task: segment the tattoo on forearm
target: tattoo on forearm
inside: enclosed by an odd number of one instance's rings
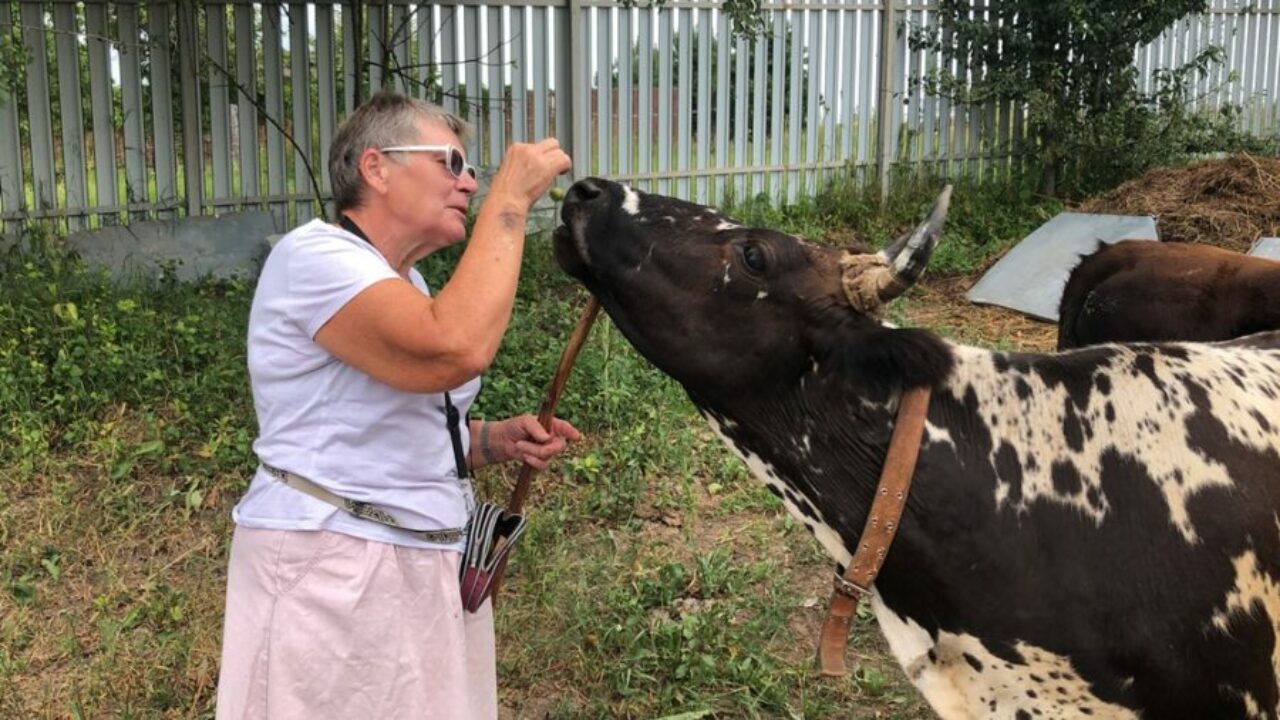
[[[524,219],[520,213],[509,211],[502,211],[498,217],[499,221],[506,230],[518,230],[522,228],[524,224]]]

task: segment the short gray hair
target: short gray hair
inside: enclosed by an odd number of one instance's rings
[[[470,124],[432,102],[390,92],[379,92],[356,109],[340,126],[330,146],[328,160],[331,185],[337,213],[360,207],[362,203],[365,184],[359,168],[359,160],[365,150],[413,143],[418,141],[419,122],[424,119],[444,125],[466,145],[471,132]]]

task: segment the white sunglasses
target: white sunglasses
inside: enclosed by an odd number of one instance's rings
[[[465,172],[474,180],[477,175],[475,167],[467,162],[461,150],[451,145],[405,145],[381,148],[380,152],[430,152],[445,153],[445,166],[455,178],[460,179]]]

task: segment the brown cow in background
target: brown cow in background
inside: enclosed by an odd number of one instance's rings
[[[1059,307],[1059,350],[1106,342],[1180,341],[1211,341],[1224,340],[1280,327],[1280,262],[1204,245],[1127,240],[1103,246],[1083,259],[1068,278]]]

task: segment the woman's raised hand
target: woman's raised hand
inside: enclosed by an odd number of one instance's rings
[[[548,138],[536,143],[517,143],[509,146],[499,169],[492,183],[490,192],[505,192],[522,199],[529,207],[546,193],[557,176],[568,172],[572,166],[571,159],[561,148],[557,138]]]

